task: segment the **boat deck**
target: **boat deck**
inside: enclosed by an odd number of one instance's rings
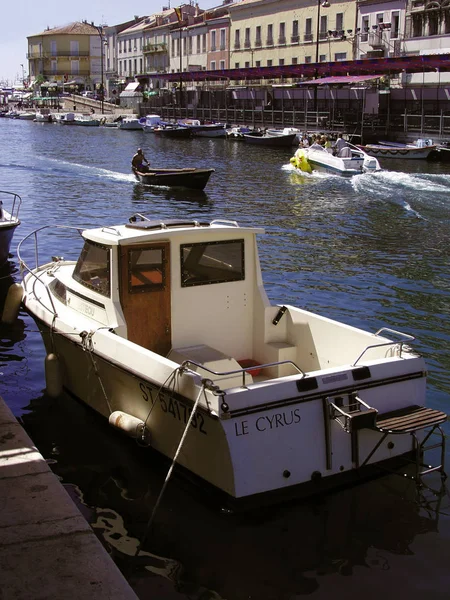
[[[447,415],[438,410],[414,405],[405,408],[380,415],[377,419],[376,424],[376,429],[382,432],[393,433],[411,433],[418,430],[439,425],[447,420]]]

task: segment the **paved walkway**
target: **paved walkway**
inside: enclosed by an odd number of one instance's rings
[[[96,536],[28,436],[0,397],[0,600],[88,600],[137,600],[137,597]]]

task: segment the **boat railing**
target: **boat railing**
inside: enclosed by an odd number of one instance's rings
[[[404,339],[396,340],[389,340],[389,341],[376,344],[368,345],[358,357],[352,366],[356,366],[357,364],[368,350],[385,346],[399,346],[399,357],[401,358],[405,343],[406,342],[414,341],[415,337],[414,336],[385,327],[383,327],[376,332],[373,336],[379,336],[383,332],[387,332],[392,333],[399,336]]]
[[[61,229],[75,231],[81,236],[83,229],[74,226],[54,225],[44,225],[25,236],[19,243],[17,249],[17,253],[19,261],[22,278],[24,281],[25,272],[28,272],[32,276],[33,280],[32,286],[34,293],[34,288],[37,282],[42,282],[41,278],[38,271],[39,263],[39,249],[38,234],[44,230],[49,229]],[[29,266],[22,255],[22,248],[30,239],[34,239],[34,267]],[[55,316],[57,313],[53,300],[47,286],[43,285],[49,300],[51,313],[52,311]],[[43,307],[47,310],[49,309],[41,298],[39,294],[35,294],[36,298]],[[61,259],[60,257],[55,256],[51,258],[56,267]]]
[[[6,191],[0,190],[0,209],[3,205],[3,199],[4,195],[10,200],[12,205],[10,210],[8,210],[8,207],[5,207],[10,216],[10,219],[4,218],[1,220],[8,221],[17,221],[20,207],[22,201],[21,197],[17,194],[13,192]],[[4,211],[0,211],[2,213],[2,217],[5,217]]]
[[[184,360],[180,367],[181,370],[186,369],[193,365],[217,377],[223,377],[242,374],[242,387],[246,387],[245,380],[245,374],[249,372],[258,370],[259,371],[271,367],[277,367],[283,365],[290,365],[296,369],[304,378],[306,374],[297,364],[290,360],[279,361],[275,362],[260,364],[256,364],[246,367],[242,367],[239,369],[221,372],[210,369],[201,363],[191,360]]]

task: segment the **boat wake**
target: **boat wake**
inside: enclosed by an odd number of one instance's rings
[[[25,169],[32,172],[43,173],[60,174],[67,176],[68,171],[73,173],[78,176],[81,174],[93,179],[101,178],[105,178],[124,183],[135,182],[135,176],[131,173],[122,173],[103,168],[80,164],[53,158],[46,157],[42,159],[45,163],[41,165],[37,164],[33,165],[9,165],[10,168]]]

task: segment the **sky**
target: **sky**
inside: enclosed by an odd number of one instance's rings
[[[73,2],[65,3],[58,0],[45,0],[41,3],[31,0],[19,0],[18,6],[11,0],[6,0],[2,5],[2,31],[0,37],[0,81],[12,85],[28,75],[27,46],[27,37],[41,33],[48,27],[52,28],[66,25],[72,22],[85,20],[96,25],[105,24],[110,26],[119,24],[133,19],[140,7],[139,16],[150,15],[161,10],[163,6],[176,7],[183,3],[188,3],[188,0],[150,0],[130,6],[122,0],[77,0]],[[206,9],[222,5],[222,0],[197,0],[201,9]]]

